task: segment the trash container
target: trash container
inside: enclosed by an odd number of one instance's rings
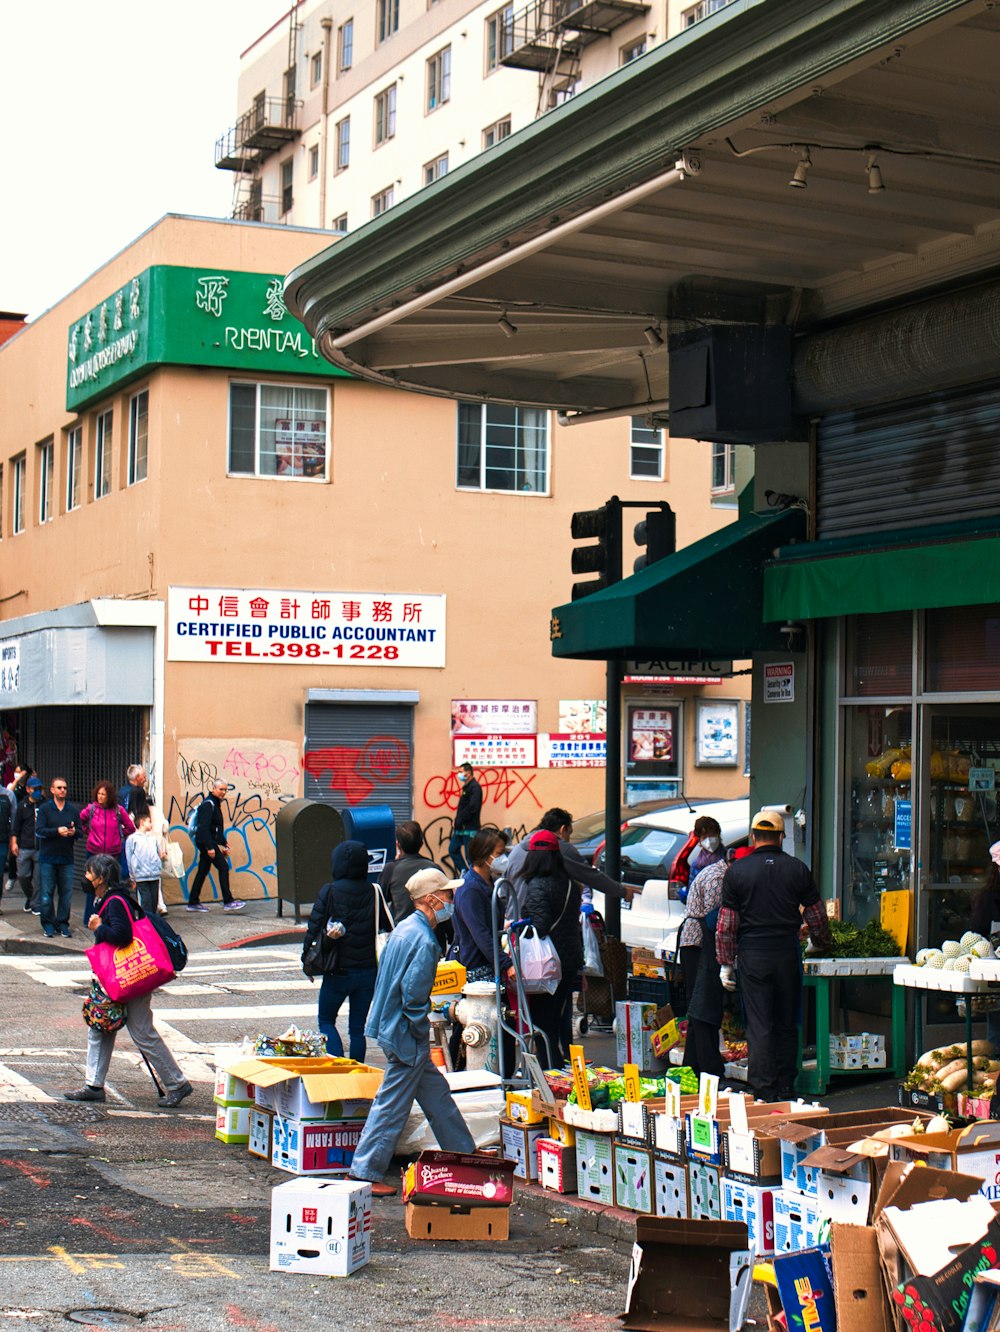
[[[282,806],[276,821],[277,889],[277,916],[282,917],[284,902],[293,904],[296,922],[301,921],[301,906],[311,907],[322,885],[331,879],[331,851],[345,839],[344,821],[338,811],[329,805],[300,797]]]
[[[343,808],[342,812],[345,840],[361,841],[369,851],[369,879],[373,884],[377,881],[389,860],[395,858],[395,823],[392,808],[386,804]]]

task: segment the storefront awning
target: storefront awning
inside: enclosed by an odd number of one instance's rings
[[[769,621],[798,621],[826,617],[1000,602],[1000,530],[978,529],[947,536],[937,528],[934,541],[915,531],[885,534],[881,541],[828,541],[795,547],[764,568],[764,620]]]
[[[778,547],[805,536],[805,515],[799,508],[762,514],[752,513],[601,592],[554,609],[551,624],[552,650],[555,657],[597,659],[612,657],[693,659],[747,659],[756,651],[782,646],[777,630],[763,623],[763,566]]]

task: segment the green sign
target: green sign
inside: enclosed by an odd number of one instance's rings
[[[258,375],[276,373],[325,377],[345,375],[321,356],[309,332],[284,306],[281,275],[160,265],[149,267],[68,328],[67,410],[77,410],[160,365],[210,366]]]

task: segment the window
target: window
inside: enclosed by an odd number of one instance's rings
[[[308,179],[311,181],[317,178],[319,170],[319,145],[313,145],[309,147],[308,162]]]
[[[336,124],[336,161],[335,168],[336,172],[344,171],[349,165],[350,159],[350,118],[346,117]]]
[[[483,130],[483,148],[487,149],[511,135],[511,117],[507,116],[495,122]]]
[[[644,416],[631,416],[630,468],[630,478],[635,479],[650,479],[659,481],[663,480],[664,447],[662,430],[650,427]]]
[[[546,494],[548,485],[548,413],[540,409],[492,404],[458,403],[457,465],[457,487],[462,488]]]
[[[347,20],[338,28],[337,45],[337,52],[338,72],[343,73],[351,69],[353,62],[353,18]]]
[[[390,186],[372,197],[372,217],[376,218],[393,206],[394,200],[394,187]]]
[[[346,234],[348,230],[348,214],[344,213],[331,220],[331,229],[335,232],[341,234]]]
[[[562,105],[578,93],[582,85],[581,79],[575,79],[555,89],[550,93],[549,104],[550,109]]]
[[[713,443],[712,448],[712,473],[711,488],[713,495],[733,490],[735,486],[734,466],[735,454],[735,444]]]
[[[289,158],[281,164],[281,213],[286,214],[292,210],[293,204],[293,159]]]
[[[231,475],[325,480],[327,472],[328,434],[327,390],[276,384],[234,383],[230,387],[230,410],[228,470]]]
[[[319,85],[322,79],[323,56],[321,51],[314,54],[311,58],[311,87],[314,88]]]
[[[377,33],[376,40],[377,44],[384,41],[398,30],[399,24],[399,0],[377,0]]]
[[[375,97],[375,144],[376,148],[395,136],[396,128],[396,84],[392,84]]]
[[[290,126],[294,124],[297,79],[295,65],[286,69],[283,80],[284,86],[284,92],[286,123]]]
[[[26,481],[26,456],[22,453],[12,462],[13,476],[13,501],[12,530],[15,535],[22,532],[25,526],[24,517],[24,512]]]
[[[432,183],[447,173],[448,169],[448,154],[446,153],[424,165],[423,171],[424,183],[426,185]]]
[[[146,479],[148,468],[148,390],[143,390],[131,398],[129,406],[128,479],[128,484],[132,485]]]
[[[94,490],[95,500],[110,494],[112,486],[113,438],[113,412],[109,410],[97,416],[96,425]]]
[[[681,16],[682,26],[686,28],[720,10],[730,3],[730,0],[701,0],[701,2],[682,12]]]
[[[645,53],[647,46],[645,35],[643,37],[626,45],[620,49],[620,65],[625,65],[635,60]]]
[[[486,74],[492,73],[499,67],[505,56],[509,55],[513,47],[513,4],[508,4],[485,19]]]
[[[39,505],[39,524],[45,524],[53,519],[54,454],[54,442],[51,438],[38,445],[38,483]]]
[[[83,430],[80,425],[71,429],[67,437],[66,500],[66,511],[68,512],[80,507],[82,503],[83,465]]]
[[[450,100],[451,60],[450,45],[426,61],[426,111],[429,113]]]

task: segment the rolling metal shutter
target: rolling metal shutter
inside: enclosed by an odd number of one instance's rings
[[[413,817],[413,707],[407,704],[334,703],[308,702],[305,708],[305,797],[342,809],[347,806],[389,804],[397,823]]]
[[[1000,515],[1000,384],[994,383],[974,391],[939,393],[882,408],[830,414],[817,427],[816,468],[817,539],[847,537]]]

